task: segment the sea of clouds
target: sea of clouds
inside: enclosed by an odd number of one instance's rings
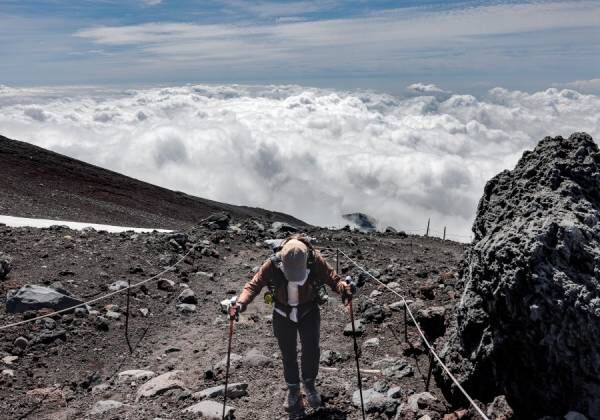
[[[486,181],[500,171],[514,166],[524,150],[532,148],[544,136],[566,135],[583,130],[600,139],[600,96],[557,87],[534,93],[494,88],[482,97],[452,93],[430,84],[413,84],[402,97],[372,92],[349,92],[294,86],[194,86],[130,89],[86,88],[13,88],[0,85],[0,134],[25,141],[158,185],[215,200],[282,211],[323,227],[343,224],[340,214],[361,211],[375,217],[383,227],[390,225],[408,231],[423,231],[430,216],[433,233],[439,234],[446,225],[451,238],[468,241],[476,207]]]

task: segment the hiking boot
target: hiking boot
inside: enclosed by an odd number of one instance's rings
[[[320,394],[315,385],[315,381],[313,380],[303,381],[304,391],[306,395],[307,400],[311,408],[317,410],[322,404]]]
[[[300,388],[299,384],[288,384],[287,409],[290,415],[290,418],[301,418],[304,414],[303,401],[302,397],[300,393]]]

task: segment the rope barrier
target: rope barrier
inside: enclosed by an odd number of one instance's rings
[[[157,278],[172,270],[184,261],[184,259],[194,251],[196,247],[196,243],[179,260],[159,273],[147,279],[121,289],[111,292],[107,294],[58,311],[39,316],[29,319],[5,325],[0,327],[0,331],[3,330],[32,322],[59,314],[69,312],[77,308],[93,304],[99,301],[131,289],[136,288]],[[196,222],[185,229],[176,232],[178,233],[188,233],[195,227],[208,220],[212,216],[210,216]]]
[[[57,311],[39,316],[29,319],[5,325],[0,327],[0,330],[2,330],[32,322],[42,319],[74,310],[74,309],[92,304],[131,289],[136,288],[157,278],[172,270],[174,268],[183,262],[186,257],[195,249],[196,245],[195,245],[175,263],[154,276],[129,286],[106,294],[97,298]]]
[[[458,381],[443,362],[425,336],[408,305],[404,296],[386,285],[361,266],[341,250],[339,252],[356,267],[374,280],[399,297],[400,297],[411,319],[414,323],[423,341],[432,355],[466,398],[484,420],[490,420],[488,418],[460,384]]]

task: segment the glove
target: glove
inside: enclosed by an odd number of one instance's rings
[[[341,295],[342,301],[344,304],[352,298],[353,290],[352,284],[344,282],[340,282],[339,286],[339,290]]]
[[[229,308],[229,313],[230,319],[234,319],[239,322],[239,314],[244,311],[243,310],[243,306],[239,303],[231,303],[230,307]]]

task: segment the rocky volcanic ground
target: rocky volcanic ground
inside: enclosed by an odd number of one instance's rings
[[[75,231],[64,228],[41,229],[0,227],[1,251],[11,257],[11,272],[0,283],[0,325],[4,325],[45,313],[45,309],[17,314],[8,313],[7,292],[28,284],[46,286],[84,300],[96,298],[129,282],[136,283],[157,274],[183,256],[195,243],[196,249],[177,267],[131,292],[128,331],[133,351],[130,355],[125,337],[126,292],[98,302],[91,307],[0,331],[0,419],[59,419],[104,418],[108,419],[199,418],[197,414],[181,411],[196,404],[223,401],[218,390],[203,394],[198,392],[223,384],[223,360],[226,354],[227,319],[220,311],[219,301],[236,294],[270,252],[263,240],[288,235],[282,231],[274,234],[263,221],[247,219],[238,225],[221,221],[210,226],[197,226],[185,234],[110,234],[93,230]],[[449,407],[433,379],[429,395],[424,393],[429,360],[413,326],[408,326],[409,344],[403,341],[403,315],[396,296],[381,287],[369,283],[359,291],[355,306],[357,318],[364,320],[364,332],[359,339],[365,392],[370,418],[420,418],[427,414],[432,419],[470,418],[470,413]],[[392,233],[363,233],[310,228],[308,232],[322,248],[339,247],[371,270],[380,279],[415,302],[411,305],[431,338],[444,334],[445,321],[461,293],[456,271],[465,246],[450,241]],[[271,310],[259,297],[235,325],[230,383],[240,383],[230,403],[238,419],[273,419],[285,416],[283,406],[285,391],[278,348],[272,335]],[[343,332],[350,319],[338,296],[331,295],[330,302],[322,308],[322,364],[320,383],[327,409],[312,418],[360,419],[360,410],[351,402],[357,389],[352,339]],[[341,260],[341,272],[358,274],[347,261]],[[324,249],[323,253],[335,266],[335,253]]]

